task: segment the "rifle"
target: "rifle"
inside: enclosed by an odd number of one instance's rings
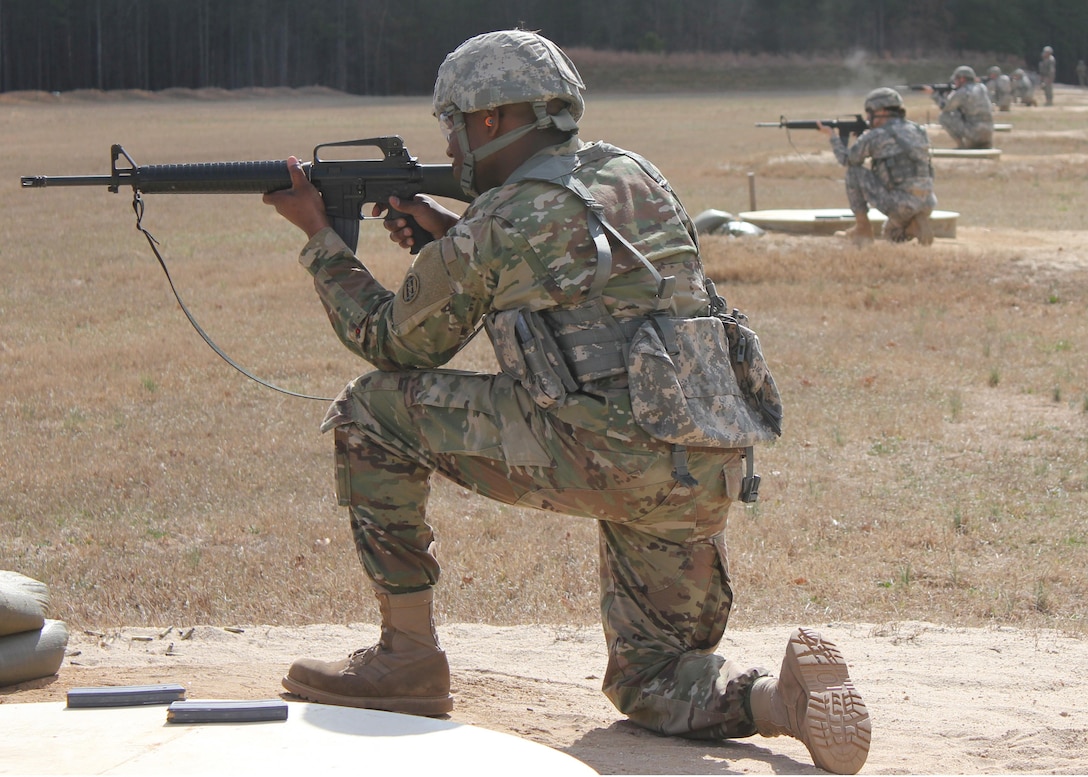
[[[927,87],[932,89],[935,94],[946,95],[955,89],[955,85],[950,83],[931,83],[929,84],[915,84],[905,85],[894,87],[898,90],[909,89],[913,91],[925,91]]]
[[[837,130],[841,139],[846,143],[851,134],[858,135],[868,129],[868,123],[859,113],[852,118],[825,119],[817,120],[787,120],[783,115],[778,122],[760,122],[755,125],[759,127],[780,127],[788,129],[818,129],[817,124]]]
[[[427,194],[470,202],[453,175],[452,165],[421,165],[410,155],[398,135],[321,144],[314,148],[313,161],[302,164],[307,176],[321,194],[331,225],[353,251],[357,245],[363,204],[378,203],[387,207],[391,196],[408,198],[418,194]],[[270,161],[195,163],[139,166],[119,144],[111,147],[111,171],[109,175],[63,176],[22,176],[22,188],[37,188],[53,186],[105,186],[115,194],[124,186],[132,186],[137,230],[143,234],[162,268],[180,308],[199,335],[219,356],[238,371],[264,386],[291,396],[328,402],[330,398],[298,393],[277,386],[257,376],[237,363],[218,346],[199,324],[181,298],[154,237],[142,225],[144,206],[141,193],[262,193],[287,189],[292,186],[286,160]],[[322,149],[339,149],[375,146],[384,154],[383,159],[322,159]],[[412,217],[389,208],[386,217],[404,218],[414,231],[413,254],[434,237],[420,228]]]
[[[333,228],[354,252],[357,244],[363,204],[378,203],[387,206],[390,196],[409,198],[417,194],[427,194],[471,202],[454,177],[451,165],[421,165],[409,153],[399,135],[321,144],[314,148],[313,161],[302,164],[307,176],[321,194]],[[37,188],[53,186],[105,186],[115,194],[123,186],[132,186],[135,207],[142,193],[262,193],[291,188],[291,183],[286,160],[173,164],[138,166],[121,145],[113,144],[110,175],[60,176],[22,176],[22,188]],[[383,159],[327,159],[321,157],[321,150],[376,146],[383,154]],[[405,218],[415,231],[414,253],[433,238],[415,224],[413,218],[390,209],[386,217]]]

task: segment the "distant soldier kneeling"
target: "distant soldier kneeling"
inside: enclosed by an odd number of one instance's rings
[[[856,225],[846,233],[855,243],[864,244],[873,241],[873,230],[868,215],[869,208],[874,207],[888,217],[884,227],[884,237],[894,242],[905,242],[915,238],[924,246],[934,242],[930,216],[937,203],[933,188],[933,172],[928,135],[924,127],[906,119],[901,95],[892,88],[877,88],[867,95],[864,106],[870,127],[850,146],[828,127],[821,125],[818,129],[830,138],[831,146],[837,160],[846,167],[846,191],[850,207],[856,218]],[[867,158],[872,160],[870,166],[865,165]]]

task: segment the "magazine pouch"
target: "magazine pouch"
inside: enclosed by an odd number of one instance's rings
[[[569,392],[577,391],[578,385],[570,372],[549,327],[540,314],[524,307],[489,314],[485,320],[485,327],[491,340],[500,366],[504,372],[517,380],[526,390],[535,403],[542,408],[547,409],[563,402]]]
[[[640,426],[652,437],[679,445],[724,448],[744,448],[774,439],[781,434],[781,401],[754,332],[738,323],[735,318],[723,316],[676,318],[660,314],[650,316],[634,335],[629,348],[628,373],[633,415]]]

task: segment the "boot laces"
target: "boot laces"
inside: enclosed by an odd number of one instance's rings
[[[347,670],[352,670],[358,667],[367,665],[372,661],[376,653],[381,647],[380,641],[378,644],[358,649],[351,653],[348,658],[347,666]]]

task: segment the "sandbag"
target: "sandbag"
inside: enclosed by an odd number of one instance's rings
[[[37,631],[43,627],[49,603],[48,587],[41,582],[12,571],[0,571],[0,637],[27,631]]]
[[[57,673],[64,659],[69,636],[66,625],[63,621],[46,619],[42,629],[0,637],[0,687],[49,676]]]

